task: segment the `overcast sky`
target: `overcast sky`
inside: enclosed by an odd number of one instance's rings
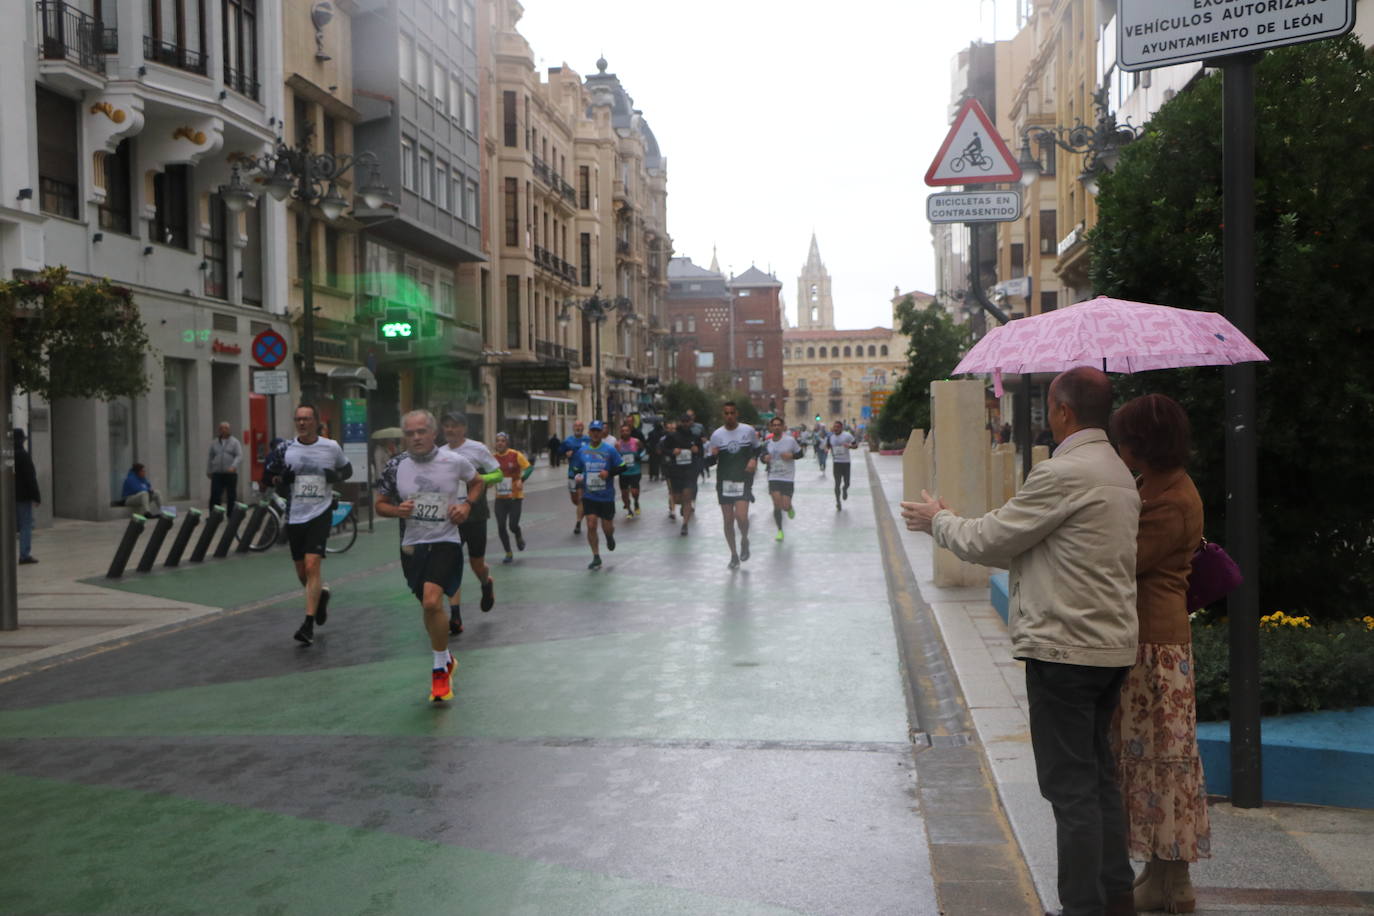
[[[676,253],[706,267],[715,243],[722,268],[738,273],[754,264],[780,278],[790,320],[795,322],[796,284],[813,229],[833,283],[837,328],[888,325],[893,286],[935,293],[934,263],[925,211],[925,172],[948,128],[951,62],[958,50],[978,39],[1008,38],[1015,30],[1016,0],[604,0],[523,0],[526,12],[518,28],[531,44],[540,70],[565,63],[584,76],[596,72],[595,61],[602,52],[654,131],[668,162],[668,225]]]

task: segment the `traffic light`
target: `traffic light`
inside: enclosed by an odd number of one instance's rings
[[[823,420],[822,419],[821,415],[817,414],[816,416],[815,414],[815,422],[819,423]]]

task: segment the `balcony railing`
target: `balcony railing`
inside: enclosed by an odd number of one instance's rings
[[[100,74],[105,74],[104,54],[117,52],[117,30],[104,28],[102,22],[61,0],[39,0],[36,6],[41,33],[40,52],[43,60],[64,60]]]
[[[533,156],[533,170],[536,177],[546,185],[550,183],[550,171],[548,165],[539,156]]]
[[[203,53],[158,40],[150,36],[144,35],[144,56],[147,60],[204,76],[207,72],[207,60]]]
[[[255,101],[259,100],[260,87],[258,81],[248,74],[226,67],[224,79],[225,85],[236,92]]]
[[[629,241],[621,239],[617,239],[616,244],[616,254],[627,256],[631,253],[631,244]]]
[[[569,203],[575,207],[577,206],[578,196],[575,189],[568,183],[560,179],[559,186],[559,190],[561,194]]]

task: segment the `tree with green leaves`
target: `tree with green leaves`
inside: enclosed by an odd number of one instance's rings
[[[968,326],[956,324],[946,310],[934,303],[918,308],[910,295],[899,304],[897,311],[901,332],[909,337],[906,369],[877,417],[876,432],[881,442],[905,440],[913,428],[930,429],[930,384],[934,381],[947,379],[971,343],[971,335]]]
[[[663,392],[665,415],[665,420],[676,420],[690,408],[699,420],[708,429],[718,412],[718,403],[711,394],[697,386],[685,381],[677,380],[666,386]]]
[[[1374,385],[1368,377],[1374,323],[1369,310],[1369,268],[1374,255],[1374,57],[1354,38],[1341,38],[1270,51],[1256,71],[1256,342],[1272,361],[1257,367],[1261,563],[1257,570],[1264,609],[1337,617],[1368,607],[1374,580],[1374,490],[1360,483],[1369,475],[1370,451],[1363,438],[1374,426]],[[1117,169],[1101,181],[1098,224],[1090,235],[1094,287],[1103,294],[1185,308],[1222,310],[1222,76],[1216,73],[1202,77],[1158,111],[1140,139],[1125,148]],[[1143,373],[1116,380],[1123,399],[1151,391],[1171,395],[1187,408],[1193,427],[1196,457],[1191,469],[1204,499],[1209,536],[1221,535],[1225,527],[1224,397],[1220,367]]]

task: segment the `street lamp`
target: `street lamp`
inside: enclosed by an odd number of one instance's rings
[[[292,196],[305,206],[306,219],[303,227],[301,275],[303,302],[301,346],[302,358],[302,403],[313,404],[318,394],[314,355],[313,261],[311,206],[318,206],[327,221],[333,221],[342,216],[350,203],[339,191],[338,180],[351,169],[359,172],[366,167],[368,177],[356,193],[370,210],[380,209],[390,192],[380,179],[380,166],[377,156],[369,150],[355,155],[311,152],[307,134],[295,148],[279,139],[273,152],[257,157],[241,156],[233,167],[229,184],[218,188],[227,210],[241,212],[256,197],[240,176],[240,168],[264,173],[263,187],[273,199],[284,202]]]
[[[600,295],[601,288],[599,284],[590,298],[583,300],[569,299],[564,302],[557,317],[558,322],[565,328],[571,323],[573,308],[580,310],[594,326],[594,372],[593,419],[602,419],[602,397],[600,343],[600,326],[614,313],[619,313],[626,322],[636,321],[631,300],[624,296],[608,299]]]
[[[1038,152],[1050,146],[1056,146],[1070,153],[1084,155],[1084,170],[1078,177],[1090,194],[1097,195],[1099,177],[1114,168],[1119,158],[1121,149],[1139,137],[1141,129],[1128,123],[1118,123],[1107,104],[1107,88],[1103,87],[1094,93],[1094,107],[1098,115],[1094,124],[1088,125],[1077,119],[1072,127],[1054,127],[1028,126],[1023,131],[1018,163],[1022,171],[1021,182],[1027,189],[1034,184],[1042,170],[1041,156],[1032,153],[1031,142],[1034,137]]]

